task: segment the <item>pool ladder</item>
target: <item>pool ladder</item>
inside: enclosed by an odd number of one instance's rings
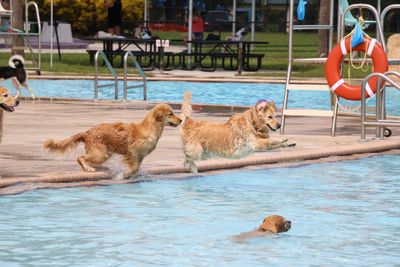
[[[100,50],[96,52],[94,59],[95,70],[94,83],[94,99],[98,101],[98,96],[99,88],[112,87],[114,88],[114,97],[117,101],[118,97],[118,74],[112,65],[103,51]],[[143,87],[143,100],[146,101],[147,99],[147,80],[145,74],[140,66],[131,52],[127,51],[123,58],[124,73],[123,80],[123,95],[124,95],[123,99],[127,101],[127,90],[129,89]],[[128,62],[129,58],[132,58],[135,67],[142,79],[141,83],[129,86],[128,85]],[[101,57],[105,64],[105,65],[111,74],[114,80],[112,83],[99,84],[99,57]]]
[[[127,100],[127,90],[129,89],[143,87],[143,100],[146,101],[147,99],[147,80],[145,74],[142,69],[140,65],[137,61],[133,54],[129,51],[127,51],[124,56],[123,58],[124,74],[124,84],[123,88],[124,96],[124,100]],[[134,64],[139,74],[142,78],[142,82],[134,85],[128,86],[128,79],[127,81],[128,73],[128,58],[132,58]]]
[[[366,127],[371,126],[376,126],[376,139],[381,139],[385,136],[387,137],[391,135],[391,130],[384,128],[388,126],[400,127],[400,120],[387,119],[386,115],[386,111],[385,102],[386,85],[384,85],[379,89],[377,90],[376,95],[375,116],[375,120],[368,120],[366,112],[366,86],[371,78],[375,77],[379,78],[377,82],[377,89],[382,82],[387,83],[395,88],[395,89],[400,90],[400,83],[397,82],[390,78],[390,76],[395,76],[400,79],[400,73],[393,71],[388,71],[384,73],[372,73],[365,78],[362,84],[361,114],[361,140],[364,141],[366,140]]]

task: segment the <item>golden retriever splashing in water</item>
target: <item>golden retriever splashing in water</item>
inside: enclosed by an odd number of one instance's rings
[[[90,172],[96,171],[91,165],[100,165],[110,158],[114,153],[122,155],[126,164],[128,165],[128,169],[125,173],[125,177],[137,172],[143,159],[155,149],[159,139],[165,126],[177,127],[183,121],[175,115],[171,107],[166,104],[159,104],[152,109],[140,123],[103,123],[85,132],[79,133],[61,141],[47,140],[44,144],[44,148],[54,152],[64,152],[75,147],[79,142],[83,142],[85,146],[86,155],[80,156],[77,160],[83,171]]]
[[[197,168],[194,162],[196,160],[201,160],[213,157],[238,158],[248,155],[252,152],[257,151],[262,151],[286,147],[295,146],[295,144],[288,144],[286,139],[276,140],[269,138],[269,130],[275,131],[280,128],[280,124],[275,118],[275,103],[264,100],[260,100],[255,105],[244,112],[233,115],[226,123],[215,123],[207,121],[195,121],[190,118],[191,110],[191,93],[186,91],[182,105],[182,116],[183,120],[181,130],[181,137],[183,144],[183,150],[185,157],[184,165],[191,168],[191,173],[197,173]]]

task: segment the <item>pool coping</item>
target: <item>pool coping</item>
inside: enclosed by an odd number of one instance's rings
[[[331,149],[308,149],[312,151],[293,152],[289,154],[284,152],[266,158],[265,155],[255,155],[242,159],[217,159],[206,162],[197,163],[199,172],[195,174],[191,173],[189,168],[176,166],[168,167],[141,168],[140,173],[134,177],[129,179],[125,179],[115,178],[115,175],[109,172],[99,171],[91,173],[81,171],[77,172],[72,172],[62,175],[44,175],[40,177],[22,178],[10,178],[0,179],[0,196],[17,194],[38,189],[101,186],[116,184],[136,183],[157,180],[163,180],[167,179],[172,180],[185,179],[204,176],[229,171],[235,171],[248,168],[284,167],[318,163],[327,161],[332,162],[357,159],[374,156],[378,155],[382,153],[389,154],[400,154],[400,141],[393,141],[371,140],[355,145],[344,145]]]
[[[297,151],[284,150],[272,153],[268,152],[249,156],[242,159],[217,159],[198,163],[199,174],[191,174],[189,168],[177,166],[159,167],[151,167],[141,168],[141,171],[146,175],[158,176],[154,179],[170,179],[172,175],[186,178],[190,177],[207,175],[216,172],[242,169],[240,168],[270,166],[276,164],[289,163],[289,164],[309,161],[332,157],[338,157],[338,160],[342,160],[341,157],[356,155],[363,155],[367,156],[373,153],[380,153],[400,149],[400,140],[369,140],[368,141],[325,148],[310,148]],[[34,189],[101,185],[139,182],[149,180],[149,178],[142,178],[141,174],[138,178],[126,180],[117,180],[112,173],[104,172],[87,173],[80,171],[78,172],[69,172],[63,175],[49,174],[45,174],[36,177],[16,178],[0,178],[0,195],[16,194]],[[47,97],[39,97],[34,101],[27,97],[22,97],[22,101],[43,102],[54,102],[83,103],[91,105],[102,103],[118,106],[118,108],[127,108],[148,110],[159,102],[137,101],[88,100],[84,99],[55,98]],[[193,110],[222,111],[241,111],[248,108],[244,106],[216,105],[204,104],[193,104]],[[179,109],[181,105],[180,103],[169,103],[174,109]]]
[[[177,75],[166,73],[150,73],[150,75],[145,77],[149,81],[176,81],[199,82],[226,82],[249,83],[274,83],[285,84],[287,78],[283,77],[276,77],[254,76],[239,75],[233,76],[224,76],[223,73],[215,75],[208,74],[205,76],[200,76],[196,75],[196,72],[191,72],[187,71],[189,75]],[[44,75],[30,75],[28,79],[37,80],[44,80],[48,79],[55,80],[93,80],[95,76],[83,75],[52,75],[46,74]],[[299,77],[295,79],[296,83],[326,84],[326,80],[322,78],[314,77],[313,78],[307,77]],[[113,77],[109,75],[99,75],[98,78],[100,80],[113,80]],[[128,77],[128,80],[142,80],[142,77],[138,76],[132,76],[132,75]],[[119,82],[123,80],[123,77],[118,77]]]

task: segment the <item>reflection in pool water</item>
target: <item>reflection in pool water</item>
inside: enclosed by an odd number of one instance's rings
[[[233,172],[184,180],[158,180],[136,184],[52,190],[40,190],[13,196],[0,197],[1,218],[0,223],[0,266],[169,266],[397,266],[400,259],[400,238],[400,164],[399,155],[386,155],[366,159],[343,162],[308,165],[299,167]],[[268,234],[261,238],[252,239],[245,243],[234,243],[230,236],[255,229],[268,214],[280,214],[292,221],[292,229],[288,232],[277,235]]]
[[[234,105],[254,105],[257,100],[261,98],[273,100],[276,102],[278,107],[282,107],[284,88],[284,84],[246,83],[197,82],[155,82],[153,81],[148,83],[148,100],[153,101],[182,102],[182,97],[184,92],[189,90],[193,92],[193,103],[200,103]],[[30,80],[29,83],[37,96],[60,97],[74,98],[93,99],[94,95],[93,91],[94,85],[93,80]],[[330,98],[328,92],[314,91],[293,91],[290,96],[289,107],[294,108],[304,108],[329,109]],[[400,100],[400,94],[393,89],[388,91],[387,104],[387,112],[391,115],[400,115],[400,108],[398,104]],[[101,88],[99,94],[99,99],[114,99],[114,88]],[[128,91],[128,99],[143,100],[143,89],[132,89]],[[343,106],[359,106],[360,101],[343,101]],[[119,82],[119,95],[121,99],[123,95],[123,83]],[[11,81],[6,81],[4,84],[12,89]],[[27,90],[23,89],[23,95],[28,96]],[[110,83],[110,81],[103,81],[103,83]],[[373,104],[374,98],[369,104]]]

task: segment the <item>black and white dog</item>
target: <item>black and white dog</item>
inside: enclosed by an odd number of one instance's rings
[[[226,40],[231,41],[243,41],[245,40],[245,36],[246,36],[249,30],[247,30],[249,29],[244,27],[242,28],[238,31],[236,32],[234,36],[228,37],[227,36]]]
[[[25,61],[23,57],[19,55],[14,55],[10,57],[9,62],[9,66],[4,66],[0,67],[0,81],[3,80],[12,79],[13,83],[16,88],[17,92],[15,98],[18,98],[20,95],[21,86],[28,90],[31,95],[32,99],[35,99],[35,97],[32,90],[28,85],[27,83],[28,79],[27,73],[24,68]]]

